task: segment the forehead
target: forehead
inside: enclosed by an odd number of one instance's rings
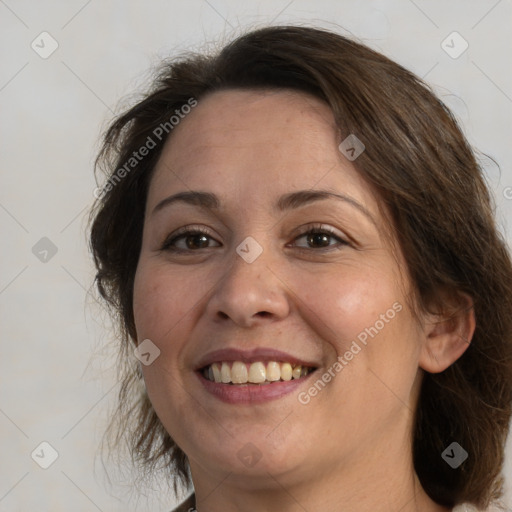
[[[355,194],[369,192],[369,188],[350,162],[341,155],[338,149],[341,138],[329,106],[321,100],[307,94],[288,90],[227,90],[213,93],[200,100],[195,108],[174,128],[165,145],[153,177],[150,196],[169,187],[196,187],[207,184],[217,188],[217,192],[227,191],[230,184],[258,187],[272,183],[273,189],[314,188],[317,183],[324,188],[337,189],[342,188]]]
[[[231,132],[238,131],[238,136],[256,137],[255,142],[269,142],[273,140],[268,130],[262,130],[263,125],[270,130],[278,128],[288,128],[282,133],[283,139],[288,135],[295,140],[301,131],[305,137],[304,128],[309,127],[307,131],[325,135],[332,134],[336,127],[332,113],[328,105],[314,96],[291,90],[248,90],[234,89],[214,92],[201,99],[196,107],[173,133],[174,137],[191,122],[195,122],[194,130],[204,141],[230,142]],[[185,142],[191,144],[190,133],[180,133]],[[173,146],[177,136],[169,139],[169,146]],[[213,127],[222,127],[224,130],[212,130]]]

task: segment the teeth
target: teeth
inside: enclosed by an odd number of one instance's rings
[[[279,363],[272,361],[267,363],[266,374],[266,380],[271,382],[280,380],[281,376],[281,371]]]
[[[293,365],[287,362],[280,363],[275,361],[263,362],[256,362],[248,364],[238,361],[232,363],[228,362],[214,363],[203,370],[204,377],[213,382],[229,384],[245,384],[249,383],[256,384],[267,384],[278,381],[289,381],[293,379],[298,379],[307,375],[314,369],[297,365]]]
[[[266,372],[264,364],[261,362],[256,362],[251,364],[249,371],[249,376],[248,380],[252,383],[260,383],[265,382],[266,378]]]
[[[288,363],[283,363],[281,366],[281,379],[285,381],[290,381],[292,378],[292,366]]]
[[[221,379],[222,383],[230,383],[231,381],[231,371],[229,366],[227,363],[223,362],[221,368]]]
[[[213,380],[216,382],[222,382],[221,371],[219,367],[218,363],[214,363],[211,367],[213,371]]]
[[[235,384],[243,384],[247,383],[248,377],[247,366],[243,363],[238,361],[233,363],[231,370],[231,381]]]

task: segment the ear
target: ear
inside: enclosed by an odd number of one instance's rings
[[[424,337],[419,360],[419,366],[426,371],[432,373],[438,373],[443,371],[460,358],[469,346],[474,333],[476,324],[474,312],[474,303],[470,296],[460,292],[457,297],[457,308],[449,307],[450,313],[446,312],[439,314],[428,314],[424,324]]]

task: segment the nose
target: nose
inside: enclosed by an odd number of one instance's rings
[[[285,318],[290,310],[288,288],[282,278],[278,277],[280,273],[276,260],[271,261],[266,250],[254,261],[249,263],[234,251],[234,254],[227,270],[223,272],[210,297],[207,309],[209,315],[216,322],[226,322],[231,321],[241,327],[250,327],[264,321],[275,320]]]

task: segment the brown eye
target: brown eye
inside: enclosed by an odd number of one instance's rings
[[[348,242],[342,239],[339,235],[329,228],[323,227],[314,227],[298,236],[295,240],[305,238],[307,246],[297,246],[301,249],[309,250],[310,249],[321,249],[330,248],[334,249],[344,245],[348,245]]]
[[[307,235],[307,243],[312,246],[320,246],[322,247],[329,246],[329,239],[333,237],[329,234],[317,232],[313,232],[308,234]]]
[[[174,234],[163,243],[161,250],[178,252],[183,251],[195,251],[199,249],[205,249],[210,248],[209,242],[214,240],[218,247],[220,244],[213,239],[205,230],[197,228],[195,229],[187,230],[177,234]]]
[[[208,246],[208,239],[209,237],[203,234],[190,234],[182,237],[185,240],[187,249],[193,249],[204,248]]]

